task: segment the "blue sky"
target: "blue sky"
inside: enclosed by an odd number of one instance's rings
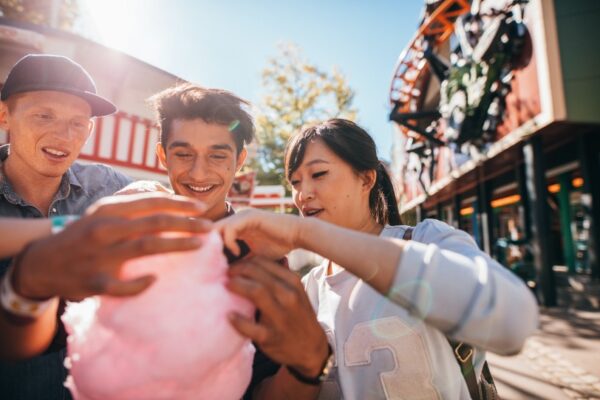
[[[358,122],[373,135],[377,143],[380,157],[389,160],[392,140],[392,127],[388,120],[388,95],[391,76],[397,58],[414,34],[422,7],[423,0],[370,1],[342,0],[275,1],[271,0],[244,1],[240,0],[207,1],[177,0],[166,1],[138,0],[80,0],[85,34],[99,42],[127,53],[183,78],[206,86],[226,88],[254,102],[261,98],[260,73],[269,58],[276,55],[278,42],[293,42],[300,46],[306,58],[323,69],[329,69],[335,65],[341,70],[356,93],[354,104],[358,111]]]

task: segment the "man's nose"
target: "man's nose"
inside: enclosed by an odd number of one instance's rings
[[[68,141],[75,138],[78,134],[78,131],[72,127],[71,121],[65,120],[60,119],[55,122],[54,127],[55,132],[57,133],[59,137]]]
[[[189,176],[193,179],[197,181],[201,181],[207,176],[208,168],[207,164],[203,157],[196,157],[189,171]]]

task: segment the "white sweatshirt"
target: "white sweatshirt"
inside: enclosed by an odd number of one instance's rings
[[[475,361],[476,376],[480,374],[484,359],[484,349],[503,354],[512,354],[519,351],[524,341],[537,327],[538,313],[536,300],[521,280],[480,250],[468,234],[437,220],[425,220],[415,227],[412,240],[406,246],[399,264],[392,289],[386,298],[367,284],[343,269],[327,277],[327,260],[307,274],[303,280],[309,298],[334,350],[337,365],[327,382],[323,383],[320,399],[364,400],[369,399],[469,399],[468,389],[446,336],[476,346]],[[407,226],[386,226],[380,236],[402,238]]]

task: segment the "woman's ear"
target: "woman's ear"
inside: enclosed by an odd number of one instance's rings
[[[372,169],[371,170],[367,170],[360,173],[360,180],[361,178],[363,184],[362,186],[365,190],[366,192],[370,192],[375,185],[377,178],[377,174],[376,170]]]

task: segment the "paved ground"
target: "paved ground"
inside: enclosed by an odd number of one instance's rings
[[[559,400],[582,399],[600,399],[600,312],[556,308],[541,310],[540,328],[537,334],[528,340],[523,350],[517,357],[502,357],[492,354],[488,355],[491,371],[497,383],[500,396],[504,400],[539,399]]]

